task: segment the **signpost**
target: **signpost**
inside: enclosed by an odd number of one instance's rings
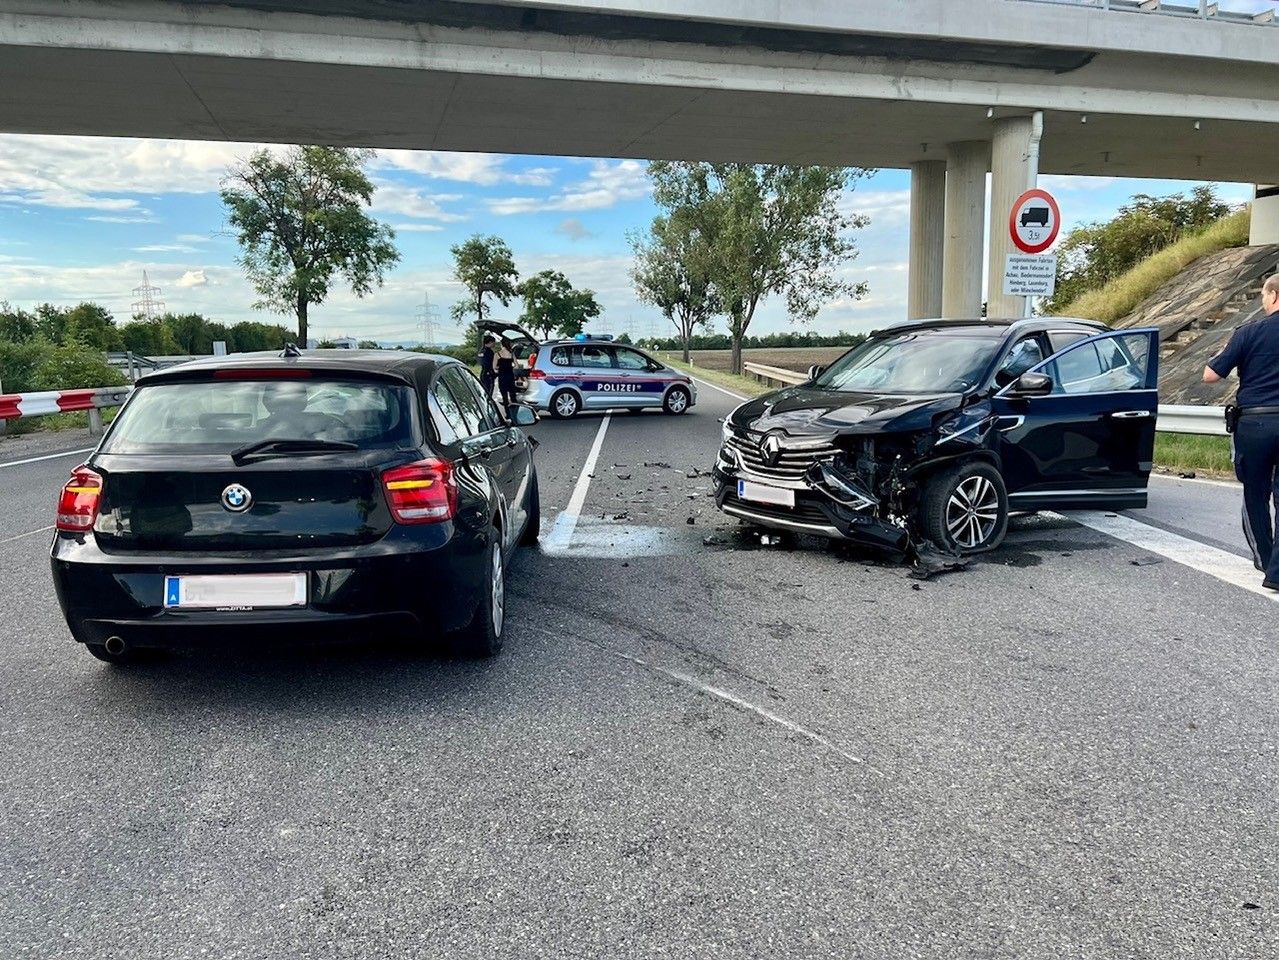
[[[1032,298],[1053,295],[1058,260],[1055,255],[1046,254],[1058,237],[1061,225],[1060,209],[1054,197],[1045,190],[1031,189],[1022,194],[1014,204],[1009,219],[1010,239],[1020,252],[1007,255],[1002,291],[1007,295],[1027,297],[1025,315],[1030,316]]]

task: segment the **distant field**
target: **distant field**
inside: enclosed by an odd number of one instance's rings
[[[805,373],[812,364],[828,364],[847,351],[847,347],[835,347],[813,348],[790,348],[750,349],[744,350],[744,360]],[[694,366],[727,372],[730,367],[731,350],[695,350],[690,353]],[[677,360],[682,356],[679,352],[665,354]]]

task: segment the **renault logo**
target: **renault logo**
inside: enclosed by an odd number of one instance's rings
[[[221,501],[224,508],[233,513],[241,513],[249,509],[253,500],[251,492],[241,484],[235,483],[226,487],[221,494]]]
[[[781,443],[778,437],[774,434],[770,434],[765,438],[761,444],[761,449],[765,463],[769,466],[776,466],[781,456]]]

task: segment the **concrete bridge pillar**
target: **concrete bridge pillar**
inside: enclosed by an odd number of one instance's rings
[[[991,143],[984,141],[963,141],[948,145],[944,224],[945,222],[942,316],[948,318],[976,318],[981,316],[984,243],[986,182],[991,156]]]
[[[911,165],[911,197],[907,319],[935,318],[942,316],[943,268],[945,243],[946,161],[938,160],[918,162]]]
[[[1279,185],[1259,185],[1255,187],[1251,212],[1249,244],[1253,246],[1275,244],[1279,244]]]
[[[1013,205],[1024,191],[1036,186],[1038,174],[1038,143],[1043,123],[1038,117],[1004,117],[995,121],[992,149],[992,166],[987,307],[988,316],[995,318],[1019,318],[1025,313],[1026,297],[1003,295],[1003,281],[1007,255],[1016,251],[1009,236],[1008,217]]]

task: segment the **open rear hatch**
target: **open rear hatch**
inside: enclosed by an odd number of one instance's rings
[[[92,466],[103,478],[101,508],[93,531],[104,550],[223,551],[354,546],[380,540],[393,524],[380,479],[384,469],[410,461],[417,452],[417,430],[410,388],[394,381],[331,379],[327,374],[303,379],[183,381],[140,386],[114,426]]]

